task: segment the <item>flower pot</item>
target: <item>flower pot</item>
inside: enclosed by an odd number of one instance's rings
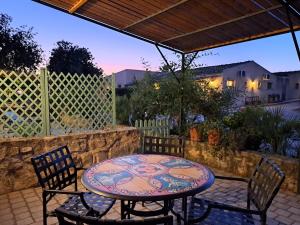
[[[213,130],[209,130],[208,133],[208,144],[211,145],[215,146],[219,144],[220,142],[220,131],[216,129],[211,129]]]
[[[190,131],[190,140],[193,141],[200,141],[201,137],[200,138],[200,134],[197,128],[193,127],[194,128],[190,128],[189,133]]]

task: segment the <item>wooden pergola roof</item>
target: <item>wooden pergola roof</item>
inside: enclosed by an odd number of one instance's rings
[[[285,7],[281,4],[282,0],[33,0],[47,5],[118,31],[176,51],[187,53],[228,45],[289,32],[290,29]],[[300,11],[300,0],[290,0],[289,2],[292,6],[291,10],[296,11],[291,16],[295,31],[300,29],[300,19],[296,17],[296,13]]]

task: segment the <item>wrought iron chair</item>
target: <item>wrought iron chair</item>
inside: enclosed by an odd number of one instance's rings
[[[235,181],[248,182],[247,195],[247,208],[243,208],[211,201],[195,197],[192,198],[189,213],[189,218],[190,224],[196,223],[204,225],[215,225],[220,224],[224,225],[247,224],[254,224],[255,218],[254,220],[253,215],[260,216],[261,224],[266,225],[267,215],[267,211],[271,204],[285,178],[285,175],[281,169],[271,160],[266,157],[262,157],[255,169],[253,174],[249,180],[242,178],[216,176],[217,179],[225,179]],[[255,207],[255,209],[251,209],[251,202]]]
[[[184,138],[166,137],[145,136],[141,136],[142,149],[142,153],[147,154],[163,154],[175,156],[180,157],[184,157],[185,140]]]
[[[35,157],[31,158],[31,161],[38,179],[38,181],[43,190],[42,192],[43,210],[43,224],[46,225],[48,216],[55,216],[55,211],[47,212],[47,203],[57,194],[70,195],[63,205],[63,209],[73,212],[79,213],[83,215],[89,214],[91,216],[95,216],[100,217],[106,214],[116,201],[114,199],[106,198],[90,192],[78,192],[77,175],[77,170],[84,169],[83,167],[77,168],[69,150],[67,146],[63,146],[51,151]],[[65,191],[63,189],[74,184],[74,191]]]
[[[62,207],[60,207],[55,210],[59,223],[59,225],[75,225],[79,224],[84,225],[82,224],[93,225],[116,225],[120,224],[125,225],[157,225],[161,224],[166,225],[173,225],[173,218],[171,215],[160,217],[144,219],[145,220],[115,220],[101,219],[89,216],[82,216],[78,214],[69,211]]]

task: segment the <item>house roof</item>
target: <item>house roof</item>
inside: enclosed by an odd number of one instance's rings
[[[203,75],[218,74],[222,73],[225,69],[227,69],[240,65],[245,64],[251,62],[255,62],[253,61],[243,61],[245,62],[240,62],[227,64],[212,66],[205,67],[201,67],[193,69],[193,72],[197,75]]]
[[[285,33],[290,31],[288,20],[283,2],[288,2],[291,16],[294,26],[294,30],[300,30],[300,20],[298,20],[300,10],[300,0],[281,1],[275,0],[180,0],[149,0],[145,1],[139,0],[49,0],[32,0],[100,25],[151,43],[181,52],[188,53],[242,42],[256,39]]]
[[[245,62],[241,62],[226,64],[218,65],[205,67],[201,67],[193,69],[192,70],[196,76],[195,79],[201,78],[201,77],[205,76],[214,75],[218,75],[222,73],[225,69],[233,68],[233,67],[245,64],[251,62],[255,62],[253,61],[243,61]],[[170,75],[170,73],[166,72],[160,72],[153,74],[155,79],[161,79],[166,77]],[[180,73],[180,71],[176,71],[176,73]]]
[[[299,73],[300,75],[300,70],[296,71],[291,71],[277,72],[273,73],[274,75],[282,77],[286,77],[286,76]]]

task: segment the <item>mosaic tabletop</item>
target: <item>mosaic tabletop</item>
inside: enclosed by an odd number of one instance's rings
[[[94,165],[83,173],[82,180],[83,185],[91,191],[99,194],[118,199],[129,200],[154,200],[181,197],[198,193],[210,187],[214,181],[214,175],[209,169],[202,165],[182,158],[172,156],[160,155],[150,155],[132,155],[110,159]]]

